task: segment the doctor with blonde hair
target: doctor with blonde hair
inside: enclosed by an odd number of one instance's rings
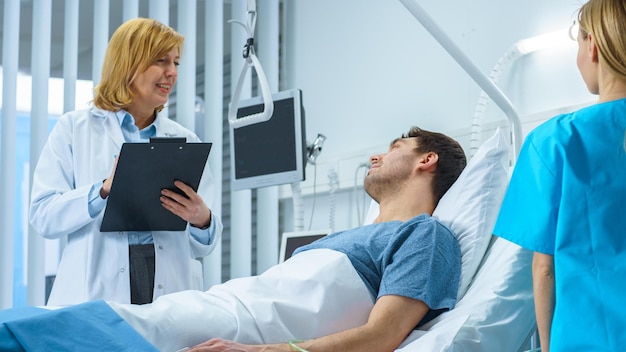
[[[147,304],[162,295],[183,290],[203,289],[202,270],[199,259],[212,251],[220,237],[222,229],[221,220],[209,209],[213,198],[212,175],[207,163],[197,192],[178,180],[175,184],[186,196],[167,190],[157,195],[164,207],[189,223],[184,231],[104,232],[99,231],[115,171],[117,156],[124,142],[148,142],[151,137],[185,137],[188,142],[199,142],[199,137],[161,113],[176,82],[184,38],[173,29],[155,20],[136,18],[121,25],[112,36],[105,55],[100,84],[96,87],[92,108],[63,114],[54,127],[43,149],[34,173],[29,217],[33,228],[45,238],[53,239],[67,236],[67,242],[47,305],[71,305],[97,299],[126,303]]]

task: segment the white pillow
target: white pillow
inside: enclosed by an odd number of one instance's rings
[[[478,268],[490,242],[492,232],[508,182],[509,147],[503,132],[498,128],[493,136],[485,141],[468,164],[457,180],[441,199],[433,214],[439,221],[450,228],[458,239],[462,256],[461,278],[457,296],[457,302],[463,297]]]

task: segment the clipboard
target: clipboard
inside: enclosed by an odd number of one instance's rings
[[[185,194],[173,185],[175,180],[180,180],[197,191],[208,157],[212,143],[187,143],[178,139],[160,139],[145,143],[123,143],[100,229],[101,232],[125,231],[181,231],[186,228],[187,222],[164,208],[160,202],[161,190],[166,188],[181,194]]]

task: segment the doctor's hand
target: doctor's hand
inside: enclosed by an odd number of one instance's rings
[[[187,197],[167,189],[162,189],[160,199],[163,207],[188,222],[193,226],[202,229],[209,227],[211,223],[211,211],[204,202],[203,200],[192,188],[181,181],[177,180],[173,184],[182,191]]]
[[[218,338],[214,338],[203,343],[195,346],[189,349],[188,352],[265,352],[278,351],[289,351],[289,349],[277,349],[278,346],[270,345],[260,345],[256,346],[252,345],[246,345]]]
[[[119,157],[118,153],[115,157],[114,164],[112,168],[111,173],[109,177],[105,179],[99,193],[102,199],[106,199],[108,196],[110,192],[113,180],[117,166]]]

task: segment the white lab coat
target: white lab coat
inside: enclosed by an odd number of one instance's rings
[[[88,213],[88,194],[92,185],[110,176],[114,161],[124,142],[122,130],[114,113],[95,108],[66,113],[60,117],[41,153],[34,175],[31,195],[30,222],[34,229],[45,238],[58,238],[67,235],[67,241],[49,300],[47,305],[70,305],[96,299],[101,299],[130,304],[128,237],[126,232],[99,232],[104,210],[93,219]],[[217,216],[213,216],[211,226],[215,228],[215,236],[209,246],[196,241],[187,231],[153,231],[156,257],[155,264],[154,299],[165,294],[188,289],[203,289],[202,268],[198,259],[209,254],[220,239],[222,224]],[[157,137],[186,137],[188,142],[199,141],[198,137],[190,131],[164,116],[158,116],[156,123]],[[198,191],[208,206],[212,208],[213,192],[212,176],[207,162]]]

